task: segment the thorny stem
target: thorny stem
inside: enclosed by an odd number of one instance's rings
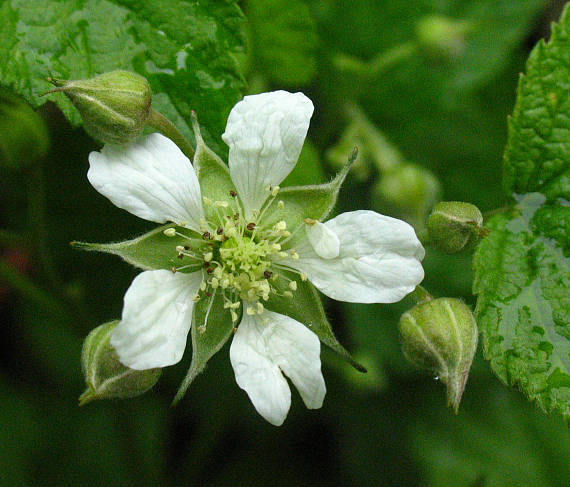
[[[161,114],[153,109],[151,109],[149,118],[146,124],[156,129],[162,134],[172,140],[190,160],[193,160],[195,151],[191,145],[175,126],[174,124]]]

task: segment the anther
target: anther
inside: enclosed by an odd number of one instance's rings
[[[233,219],[236,220],[240,219],[239,218],[239,213],[237,213],[233,215]]]
[[[210,262],[213,258],[213,253],[211,252],[207,252],[209,253],[204,254],[204,261],[206,262]]]
[[[263,274],[265,278],[266,279],[270,279],[273,273],[271,271],[267,270],[266,271],[265,270]]]
[[[214,269],[212,267],[208,267],[206,270],[207,273],[209,274],[213,273]]]
[[[189,251],[191,248],[190,246],[186,245],[183,247],[185,251]]]
[[[315,225],[317,221],[311,218],[305,218],[304,221],[307,225],[311,226]]]
[[[252,316],[256,314],[256,309],[250,306],[251,307],[247,307],[246,311],[247,315]]]
[[[198,327],[199,332],[201,333],[205,333],[206,329],[206,326],[204,325],[202,325]]]
[[[230,196],[235,198],[237,195],[236,191],[232,190],[229,191]]]
[[[196,302],[200,300],[200,296],[199,294],[195,294],[192,299],[195,303]]]
[[[307,277],[306,274],[302,273],[301,272],[300,277],[303,282],[307,281]]]
[[[293,281],[289,282],[288,286],[292,291],[296,291],[297,289],[297,283],[296,281]]]
[[[202,238],[205,240],[207,240],[211,239],[211,235],[209,231],[208,233],[207,231],[202,234]]]
[[[177,268],[176,267],[172,267],[171,270],[171,271],[173,274],[177,272]]]
[[[207,291],[205,291],[205,295],[209,297],[213,296],[211,295],[213,294]]]
[[[223,228],[219,227],[218,227],[216,231],[217,235],[221,235],[223,232]]]
[[[166,229],[163,232],[164,235],[168,237],[173,237],[176,235],[176,231],[175,228],[171,228],[173,227]]]
[[[182,259],[184,258],[184,254],[180,253],[179,253],[177,257],[179,258],[177,259]]]
[[[248,231],[253,231],[256,225],[254,224],[256,223],[251,222],[249,223],[248,223],[246,227]]]
[[[278,209],[284,209],[284,205],[285,206],[283,201],[281,200],[279,200],[277,204]]]

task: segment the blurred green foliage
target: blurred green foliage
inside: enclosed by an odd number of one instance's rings
[[[0,484],[10,486],[172,485],[377,486],[565,486],[570,475],[570,439],[560,416],[547,417],[517,392],[508,389],[490,374],[488,365],[477,356],[457,416],[446,409],[443,387],[408,364],[402,355],[396,325],[401,314],[413,304],[409,299],[393,305],[354,305],[325,301],[325,310],[341,343],[374,366],[376,378],[358,375],[329,351],[323,351],[323,368],[328,390],[322,410],[307,411],[296,396],[286,424],[277,429],[261,420],[234,381],[226,346],[210,362],[175,409],[168,407],[190,362],[189,352],[181,365],[165,369],[159,384],[143,397],[125,401],[99,401],[79,409],[76,400],[84,388],[80,367],[81,342],[93,327],[120,316],[123,295],[137,271],[114,256],[74,251],[68,244],[72,240],[103,242],[126,240],[155,227],[116,208],[93,189],[86,180],[88,154],[98,146],[78,128],[72,128],[52,103],[39,111],[49,128],[52,146],[45,158],[35,145],[40,163],[36,170],[19,172],[0,167],[0,313],[3,325],[0,346]],[[246,73],[252,92],[260,78],[264,89],[303,90],[317,107],[300,165],[287,182],[297,184],[327,180],[334,171],[318,162],[341,137],[347,123],[345,104],[355,102],[407,159],[433,171],[442,184],[445,199],[470,201],[486,212],[506,202],[501,189],[501,159],[506,140],[508,114],[512,112],[518,76],[534,40],[547,35],[538,19],[559,17],[538,0],[424,0],[413,2],[378,0],[296,2],[242,2],[245,12],[252,11],[250,59]],[[473,30],[455,59],[436,59],[418,50],[375,76],[363,78],[336,69],[332,58],[341,53],[366,61],[387,50],[414,41],[417,21],[433,13],[472,23]],[[151,30],[133,1],[98,1],[126,19],[115,40],[100,41],[109,49],[123,38],[125,48],[137,44],[137,62],[150,57],[157,67],[170,65],[178,46],[199,37],[206,23],[190,23],[177,31],[174,46],[169,39],[141,47],[137,41]],[[470,255],[445,256],[428,248],[425,284],[434,295],[462,297],[472,306]],[[208,108],[210,83],[202,94],[188,79],[197,67],[186,61],[182,85],[194,89],[178,94],[181,106],[204,107],[197,114],[218,140],[228,111],[238,96],[238,83],[227,97],[215,95],[215,113]],[[371,192],[373,182],[351,178],[341,190],[337,211],[377,206]],[[155,92],[167,92],[177,83],[156,70],[149,76]],[[181,24],[186,17],[175,18],[191,2],[172,2],[157,11]],[[5,0],[0,11],[26,7],[32,14],[37,2]],[[271,5],[300,12],[293,20],[284,14],[267,21]],[[36,48],[24,28],[18,60]],[[94,2],[52,2],[60,8],[82,7],[84,13]],[[103,15],[98,32],[113,37],[113,22]],[[238,38],[208,44],[213,51],[239,45]],[[39,91],[41,78],[51,74],[44,65],[32,65]],[[11,44],[0,46],[0,73],[5,70]],[[66,66],[84,66],[70,46]],[[61,18],[61,10],[49,10],[46,19]],[[13,24],[5,23],[0,33],[12,32]],[[166,93],[154,98],[167,107]],[[32,38],[49,39],[46,29]],[[20,276],[8,287],[6,276]],[[221,6],[234,9],[234,2],[219,2]],[[237,15],[227,24],[236,30]]]

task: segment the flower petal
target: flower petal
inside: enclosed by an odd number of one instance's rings
[[[117,206],[143,219],[160,223],[171,221],[198,231],[200,227],[199,222],[203,215],[199,183],[191,163],[171,140],[159,134],[154,133],[126,146],[105,145],[101,152],[92,152],[89,156],[90,167],[87,177],[96,190],[108,198]]]
[[[275,425],[282,425],[290,406],[290,390],[281,372],[289,377],[298,390],[306,406],[311,409],[321,408],[326,391],[324,380],[321,372],[320,351],[320,343],[317,336],[302,324],[292,318],[266,310],[260,315],[249,316],[245,313],[233,340],[230,350],[230,357],[238,385],[246,391],[256,409],[266,420]]]
[[[340,242],[338,236],[323,223],[316,221],[312,224],[308,225],[305,228],[307,237],[317,255],[324,259],[331,259],[337,257],[340,251]]]
[[[116,350],[121,362],[132,369],[141,370],[172,365],[181,360],[185,348],[187,336],[191,323],[193,304],[192,298],[196,293],[203,277],[200,272],[188,274],[182,273],[173,273],[167,270],[144,271],[136,277],[125,294],[123,311],[121,321],[112,334],[111,343]]]
[[[386,303],[397,302],[410,292],[423,280],[424,274],[421,264],[425,252],[412,227],[403,221],[381,215],[372,211],[361,210],[342,214],[325,223],[326,227],[338,236],[340,243],[340,251],[338,257],[331,259],[320,258],[308,241],[295,248],[301,259],[292,263],[287,260],[287,264],[306,274],[311,282],[322,292],[330,297],[341,301],[367,303]]]
[[[234,106],[229,116],[225,132],[222,137],[229,147],[229,164],[230,174],[243,204],[247,217],[251,216],[252,211],[260,208],[269,195],[267,187],[279,185],[295,166],[305,139],[313,109],[313,103],[302,93],[293,94],[285,91],[278,91],[248,96]]]

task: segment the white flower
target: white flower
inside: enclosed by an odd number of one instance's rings
[[[238,385],[246,391],[258,412],[273,425],[282,425],[290,406],[290,390],[284,375],[294,383],[308,409],[321,407],[326,391],[321,369],[319,339],[309,328],[288,316],[265,308],[285,270],[294,271],[301,280],[308,278],[320,291],[334,299],[351,302],[384,303],[399,301],[423,280],[422,260],[424,251],[411,226],[404,222],[369,211],[356,211],[342,214],[324,223],[308,219],[297,229],[287,229],[284,219],[268,225],[263,217],[270,206],[274,215],[284,204],[275,201],[279,185],[294,167],[304,142],[313,108],[311,101],[302,94],[279,91],[246,97],[232,109],[223,138],[229,146],[229,172],[237,193],[223,201],[203,200],[198,179],[190,162],[171,140],[155,133],[127,147],[105,146],[101,152],[90,153],[88,177],[93,186],[116,205],[144,219],[160,223],[171,222],[195,232],[187,237],[189,245],[175,249],[185,264],[175,273],[163,269],[146,271],[137,276],[125,295],[122,318],[111,339],[122,363],[136,370],[174,365],[182,358],[195,301],[222,294],[236,324],[240,310],[242,317],[230,347],[230,358]],[[298,284],[292,280],[283,295],[292,296]],[[180,234],[171,228],[166,235]],[[200,234],[206,240],[195,243]]]

